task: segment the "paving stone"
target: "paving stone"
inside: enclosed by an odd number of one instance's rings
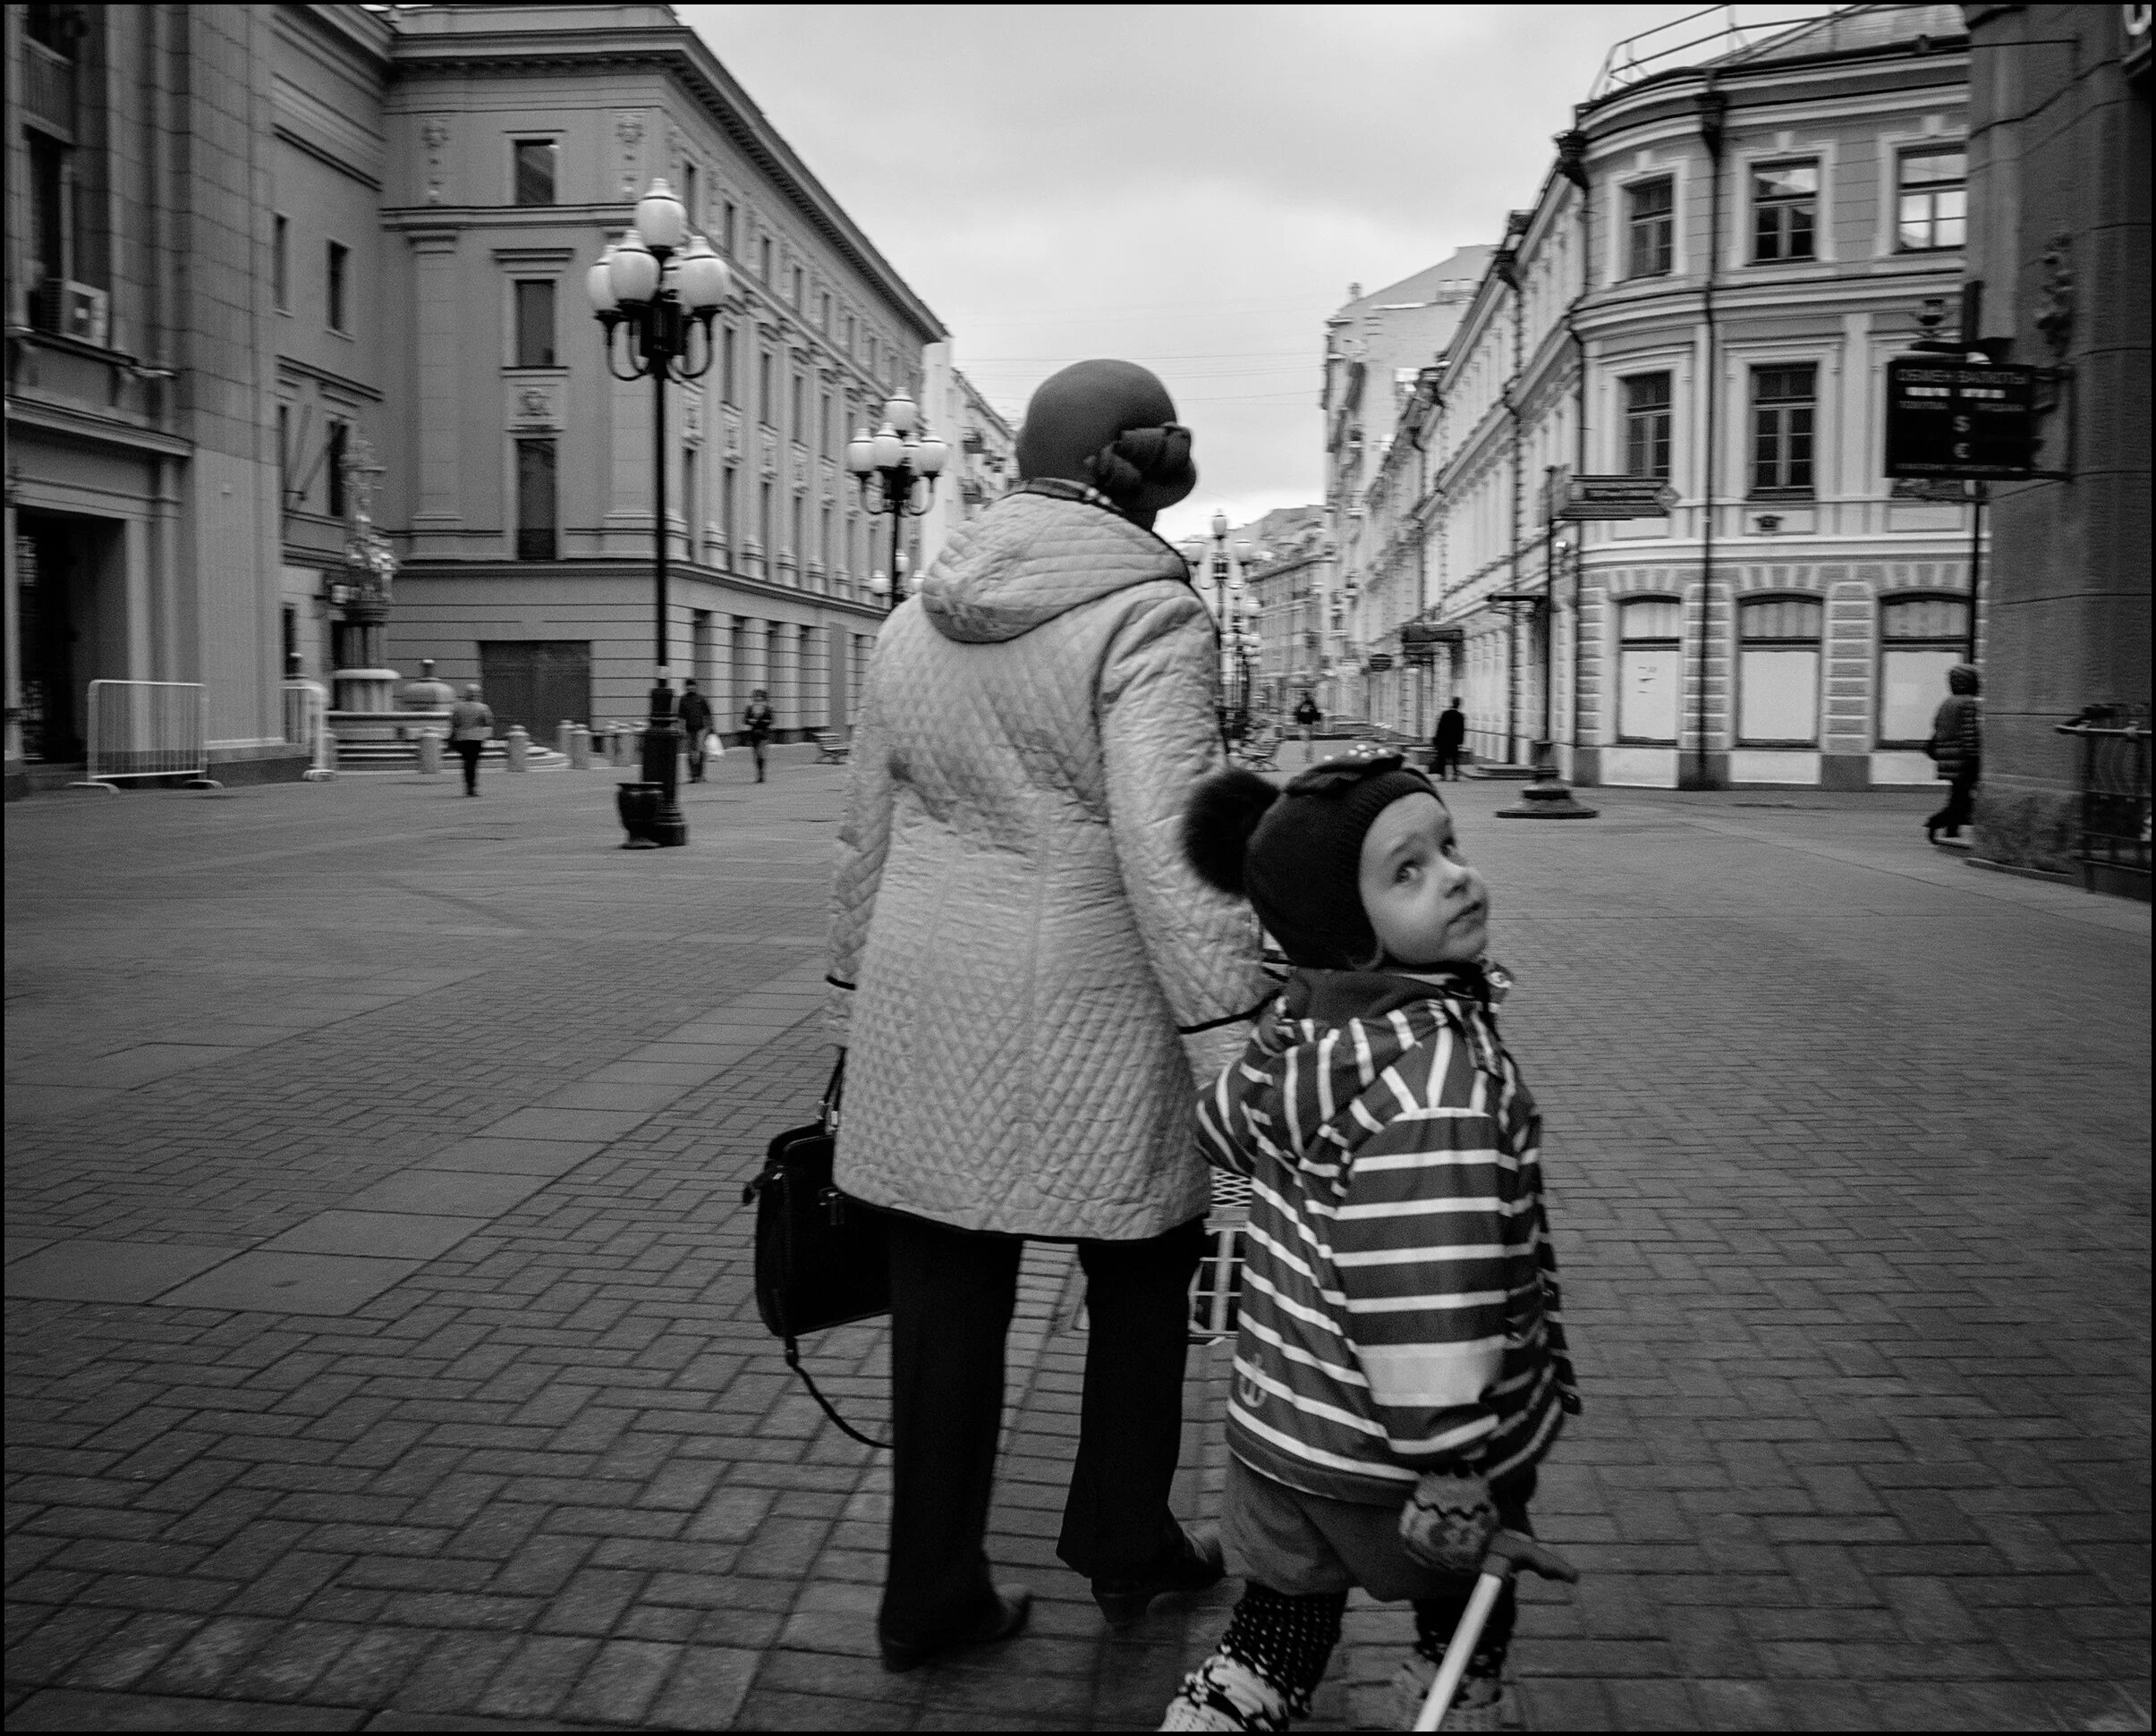
[[[514,1207],[546,1185],[545,1177],[525,1174],[436,1169],[414,1169],[391,1177],[353,1196],[344,1205],[350,1211],[427,1214],[491,1219]]]
[[[9,1718],[10,1728],[56,1731],[190,1730],[336,1731],[360,1729],[364,1715],[359,1712],[279,1703],[127,1694],[56,1689],[39,1691],[12,1709]]]
[[[199,1247],[164,1243],[136,1243],[72,1240],[53,1242],[9,1262],[4,1272],[5,1292],[8,1296],[82,1302],[141,1303],[230,1259],[239,1249],[233,1247]]]
[[[259,1249],[235,1256],[198,1277],[164,1291],[157,1300],[166,1307],[238,1310],[322,1317],[346,1315],[357,1310],[416,1271],[423,1261]]]
[[[482,1136],[461,1140],[416,1164],[414,1168],[556,1177],[574,1169],[604,1148],[603,1142],[512,1139]]]

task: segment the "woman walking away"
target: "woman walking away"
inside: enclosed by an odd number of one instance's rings
[[[1946,805],[1923,822],[1928,840],[1936,844],[1941,834],[1949,839],[1960,838],[1962,826],[1973,818],[1973,795],[1981,777],[1982,736],[1979,671],[1966,663],[1948,671],[1949,697],[1939,706],[1926,750],[1936,763],[1936,776],[1950,785]]]
[[[1197,1153],[1193,1098],[1268,993],[1258,926],[1246,906],[1204,885],[1178,851],[1178,817],[1193,786],[1224,762],[1210,699],[1219,641],[1179,554],[1150,529],[1155,514],[1195,487],[1188,436],[1159,380],[1125,361],[1090,361],[1057,373],[1034,394],[1017,448],[1023,485],[962,529],[881,631],[863,696],[837,861],[830,948],[835,1022],[850,1047],[836,1181],[890,1216],[894,1478],[888,1565],[878,1629],[885,1667],[904,1672],[946,1650],[1014,1634],[1025,1620],[1030,1594],[994,1584],[983,1545],[1003,1397],[1005,1340],[1025,1237],[1074,1241],[1087,1280],[1090,1328],[1077,1449],[1057,1545],[1114,1626],[1137,1621],[1155,1596],[1207,1587],[1222,1574],[1218,1537],[1186,1534],[1167,1506],[1180,1443],[1189,1284],[1201,1253],[1210,1185]]]
[[[465,796],[478,797],[477,781],[480,754],[493,730],[493,716],[489,707],[480,701],[481,687],[475,683],[466,685],[463,698],[452,707],[449,721],[452,745],[463,762]]]
[[[760,688],[752,690],[751,704],[744,710],[743,723],[753,757],[758,783],[767,780],[767,748],[775,721],[775,715],[768,702],[767,690]]]

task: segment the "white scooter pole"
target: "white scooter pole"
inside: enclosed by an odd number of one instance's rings
[[[1470,1658],[1505,1584],[1524,1568],[1542,1577],[1577,1583],[1579,1572],[1553,1552],[1519,1533],[1499,1530],[1488,1546],[1476,1585],[1413,1728],[1419,1732],[1437,1732],[1451,1706]]]

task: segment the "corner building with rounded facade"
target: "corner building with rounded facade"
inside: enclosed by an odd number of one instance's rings
[[[1972,507],[1889,482],[1883,471],[1885,367],[1942,315],[1952,336],[1965,244],[1967,38],[1957,7],[1855,8],[1693,64],[1635,76],[1583,104],[1532,209],[1517,212],[1439,368],[1426,372],[1404,415],[1435,461],[1425,533],[1423,619],[1459,629],[1436,683],[1465,695],[1476,758],[1524,764],[1548,719],[1559,769],[1577,783],[1658,786],[1809,785],[1844,790],[1931,781],[1923,746],[1949,667],[1982,641],[1971,599]],[[1676,501],[1666,515],[1597,521],[1552,517],[1568,473],[1668,483]]]

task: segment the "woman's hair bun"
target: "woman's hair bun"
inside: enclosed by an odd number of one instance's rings
[[[1084,462],[1098,488],[1120,505],[1128,506],[1147,487],[1182,487],[1186,474],[1194,484],[1195,471],[1191,461],[1192,438],[1188,428],[1173,423],[1127,430]]]
[[[1261,819],[1281,793],[1270,782],[1252,772],[1236,767],[1204,779],[1193,792],[1183,823],[1184,852],[1202,878],[1219,890],[1238,896],[1244,894],[1244,871],[1249,843]]]

